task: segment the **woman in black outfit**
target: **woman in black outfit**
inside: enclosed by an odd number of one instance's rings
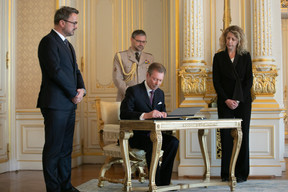
[[[218,118],[242,118],[242,126],[243,138],[241,147],[235,169],[235,175],[237,179],[237,182],[242,182],[246,181],[249,174],[249,131],[251,112],[251,105],[252,101],[251,94],[251,89],[253,82],[252,66],[251,57],[249,53],[246,49],[247,40],[246,39],[243,30],[237,26],[230,26],[223,32],[220,38],[220,45],[221,51],[215,54],[213,60],[213,82],[217,95]],[[221,170],[221,177],[222,181],[229,181],[229,168],[233,144],[233,139],[231,135],[231,129],[220,129],[222,151]]]

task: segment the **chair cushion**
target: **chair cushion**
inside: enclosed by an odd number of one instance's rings
[[[146,154],[144,150],[134,148],[130,148],[130,152],[138,159],[145,159],[145,154]]]
[[[103,148],[104,152],[104,155],[109,156],[122,158],[121,154],[120,147],[117,143],[114,143],[107,145]]]
[[[105,144],[107,142],[117,142],[118,138],[119,140],[120,125],[118,124],[104,124],[104,128],[103,126],[104,133],[103,138],[105,140]]]
[[[122,157],[121,154],[120,146],[116,143],[112,143],[107,145],[102,149],[104,150],[104,154],[107,156],[118,157]],[[134,156],[138,159],[145,159],[145,151],[143,150],[138,149],[134,148],[130,148],[129,152],[133,154],[133,156]]]
[[[105,131],[103,132],[109,132],[118,133],[119,135],[120,129],[120,125],[118,124],[104,124],[103,130]]]
[[[102,120],[103,120],[105,124],[119,124],[120,106],[121,102],[114,102],[100,101],[101,114]]]

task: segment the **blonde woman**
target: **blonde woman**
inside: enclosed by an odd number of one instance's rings
[[[237,179],[237,182],[243,182],[247,180],[249,173],[249,131],[251,112],[251,105],[252,101],[251,94],[251,89],[253,82],[252,66],[251,57],[249,53],[246,49],[247,40],[246,39],[243,30],[237,26],[230,26],[224,30],[220,38],[220,43],[221,51],[214,55],[213,64],[213,82],[217,95],[218,118],[242,118],[242,126],[243,138],[241,147],[235,169],[235,175]],[[222,154],[221,165],[221,177],[222,181],[229,181],[229,170],[230,160],[232,152],[233,140],[229,129],[220,129],[221,137]]]

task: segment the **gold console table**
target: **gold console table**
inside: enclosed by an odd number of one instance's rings
[[[215,120],[143,120],[145,121],[137,120],[120,120],[120,147],[124,162],[125,173],[124,186],[123,190],[126,191],[147,191],[156,192],[172,190],[178,190],[199,187],[226,185],[230,186],[230,190],[234,191],[237,182],[234,171],[242,140],[241,119],[219,119]],[[162,143],[162,136],[161,131],[186,130],[189,129],[197,129],[199,142],[205,166],[205,170],[203,176],[203,182],[197,183],[185,184],[171,185],[158,187],[155,183],[155,175],[161,151]],[[216,129],[219,128],[231,128],[231,134],[234,139],[233,144],[233,148],[230,165],[230,182],[210,181],[210,162],[208,154],[207,141],[207,136],[210,129]],[[132,187],[131,176],[131,171],[128,148],[128,140],[133,134],[133,130],[147,130],[151,131],[150,137],[153,144],[153,151],[149,174],[149,187]]]

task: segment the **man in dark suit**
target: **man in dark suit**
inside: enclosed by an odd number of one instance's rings
[[[44,118],[45,130],[45,142],[42,156],[43,170],[46,187],[47,192],[56,192],[79,191],[71,185],[71,158],[75,121],[75,110],[78,104],[83,98],[86,92],[82,76],[78,68],[76,61],[75,51],[72,45],[66,39],[67,36],[72,36],[77,28],[77,20],[78,10],[70,7],[63,7],[56,11],[54,18],[54,27],[49,34],[44,37],[41,41],[38,48],[38,56],[42,73],[42,81],[37,106],[41,111]]]
[[[130,87],[126,90],[126,94],[124,99],[121,104],[120,111],[120,119],[137,119],[142,120],[154,118],[163,118],[167,117],[166,109],[165,105],[164,92],[159,88],[164,78],[166,71],[165,67],[161,64],[157,63],[152,63],[149,67],[146,76],[146,81],[144,81],[140,84]],[[162,139],[163,137],[162,146],[163,154],[161,166],[158,166],[157,168],[155,180],[157,186],[169,185],[170,184],[174,160],[176,155],[179,143],[178,139],[171,135],[162,132]],[[147,131],[134,131],[133,137],[129,139],[129,144],[132,148],[136,148],[145,150],[146,154],[146,159],[148,168],[150,168],[152,153],[153,142],[150,139],[150,133]],[[152,91],[152,97],[150,96]]]

